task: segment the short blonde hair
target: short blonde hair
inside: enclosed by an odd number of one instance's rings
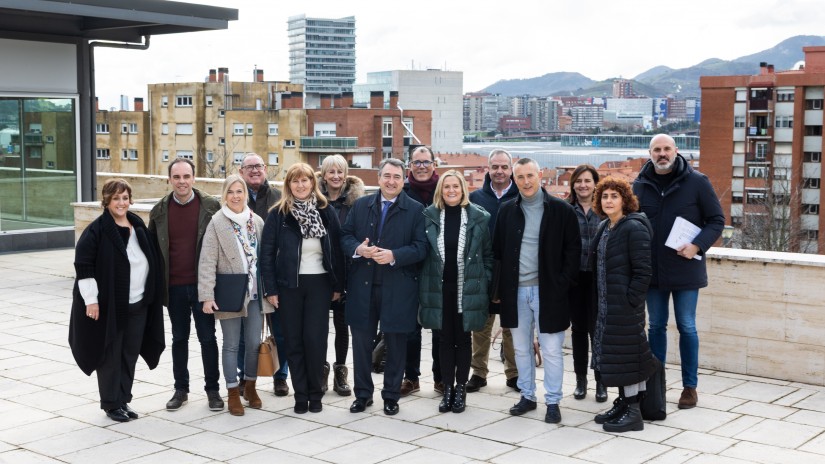
[[[241,183],[243,191],[244,197],[244,203],[247,204],[248,202],[248,195],[249,195],[247,186],[245,182],[241,176],[237,174],[232,174],[227,176],[224,182],[222,189],[221,202],[224,204],[226,204],[227,195],[229,190],[233,184],[237,183]]]
[[[337,168],[343,171],[345,176],[348,175],[348,164],[346,160],[341,154],[335,154],[330,156],[325,157],[321,165],[320,169],[322,180],[328,170],[332,168]]]
[[[439,209],[444,209],[446,205],[443,198],[443,193],[442,189],[444,180],[449,177],[453,177],[457,178],[462,192],[462,197],[459,206],[464,207],[470,204],[467,184],[465,178],[457,170],[449,170],[440,175],[433,197],[433,205]]]

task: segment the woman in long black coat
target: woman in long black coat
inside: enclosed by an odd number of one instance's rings
[[[655,371],[657,363],[650,350],[645,332],[645,298],[651,275],[651,227],[646,217],[638,212],[638,202],[629,183],[621,179],[606,177],[599,182],[596,188],[594,210],[608,218],[602,222],[595,236],[595,284],[598,308],[591,363],[606,386],[619,387],[619,397],[610,410],[596,416],[595,421],[603,425],[604,430],[612,432],[639,431],[644,427],[639,406],[640,392],[645,391],[645,382]]]
[[[139,417],[129,406],[136,364],[139,354],[151,369],[155,368],[165,347],[162,310],[163,276],[157,244],[140,217],[128,211],[132,201],[132,189],[124,179],[111,179],[104,184],[101,192],[104,212],[85,229],[77,243],[75,260],[76,278],[69,331],[69,343],[78,366],[88,375],[96,370],[100,396],[100,406],[112,420],[123,422]]]

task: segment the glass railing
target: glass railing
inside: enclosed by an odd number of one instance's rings
[[[301,149],[355,149],[358,145],[358,137],[301,137],[300,140]]]

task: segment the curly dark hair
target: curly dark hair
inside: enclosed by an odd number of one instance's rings
[[[609,189],[618,192],[622,199],[622,210],[625,215],[639,210],[639,203],[637,198],[633,192],[630,183],[622,179],[608,176],[599,181],[595,189],[593,204],[593,208],[597,214],[604,216],[601,206],[601,198],[604,191]]]

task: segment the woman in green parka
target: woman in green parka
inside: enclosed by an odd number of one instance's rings
[[[419,321],[424,328],[440,331],[441,343],[439,351],[444,389],[444,395],[438,411],[460,413],[466,408],[466,384],[468,380],[472,353],[471,331],[481,330],[487,321],[489,300],[488,288],[493,266],[492,246],[488,228],[489,214],[481,208],[469,202],[468,190],[464,177],[455,170],[449,170],[440,177],[434,193],[433,204],[424,210],[426,234],[429,246],[429,251],[421,273]]]

